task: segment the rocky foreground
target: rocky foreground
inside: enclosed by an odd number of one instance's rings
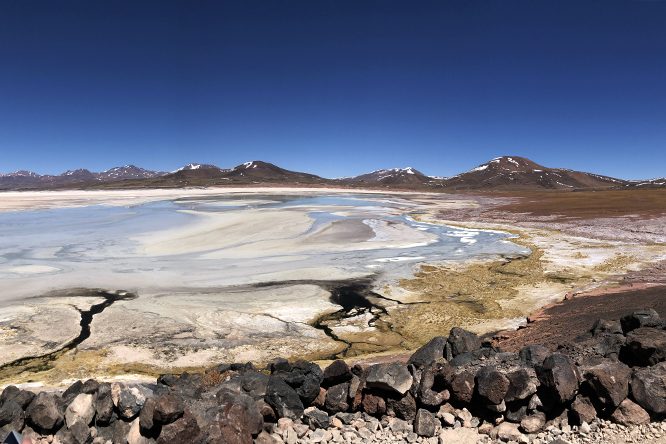
[[[0,438],[13,442],[77,444],[88,443],[298,443],[425,442],[440,443],[507,442],[527,443],[572,442],[642,442],[666,436],[666,423],[659,422],[666,413],[666,322],[652,309],[626,315],[619,321],[598,320],[588,333],[553,353],[539,344],[525,347],[518,353],[502,352],[471,333],[455,327],[448,337],[436,337],[412,355],[407,364],[397,362],[349,367],[343,360],[336,361],[323,370],[312,362],[277,360],[261,371],[248,364],[222,364],[202,374],[161,375],[155,384],[131,384],[78,381],[61,393],[49,392],[34,393],[9,385],[0,396]]]

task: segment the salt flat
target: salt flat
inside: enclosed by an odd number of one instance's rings
[[[377,323],[388,306],[400,305],[398,280],[410,277],[417,266],[423,262],[458,261],[527,254],[529,250],[508,241],[509,235],[496,231],[470,230],[417,221],[413,216],[442,207],[471,205],[464,199],[437,199],[429,194],[289,189],[194,189],[177,190],[5,193],[1,200],[0,228],[0,363],[52,352],[78,335],[77,310],[101,303],[98,290],[130,293],[137,296],[117,301],[92,318],[90,337],[76,346],[81,354],[103,352],[105,363],[153,365],[157,368],[205,365],[211,361],[267,360],[277,356],[329,357],[348,349],[351,341],[332,334],[336,327],[351,337],[371,332],[383,335],[377,347],[394,347],[401,342]],[[353,303],[362,305],[357,313]]]

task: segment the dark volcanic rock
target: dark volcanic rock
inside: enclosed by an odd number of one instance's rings
[[[634,400],[643,408],[649,412],[660,415],[666,414],[666,362],[662,362],[651,367],[645,368],[635,368],[631,383],[631,392]]]
[[[618,334],[622,335],[624,333],[622,329],[621,323],[618,321],[611,321],[600,319],[595,322],[591,330],[591,332],[593,337],[597,337],[608,334]]]
[[[240,378],[241,390],[256,400],[264,399],[269,379],[269,376],[260,372],[252,370],[250,370],[243,373]]]
[[[412,376],[405,365],[398,363],[384,363],[382,364],[376,364],[369,367],[366,382],[366,387],[376,388],[393,392],[403,395],[411,388],[413,380]]]
[[[424,409],[419,409],[414,420],[414,431],[417,435],[425,437],[431,437],[435,436],[437,428],[439,421],[432,413]]]
[[[141,385],[128,385],[115,383],[111,385],[111,393],[114,404],[117,408],[120,416],[126,419],[132,419],[138,415],[146,399],[152,395],[152,391]]]
[[[575,425],[579,425],[585,422],[590,423],[596,418],[597,414],[596,410],[593,405],[591,401],[588,397],[583,396],[579,394],[571,405],[571,413],[572,419]]]
[[[444,356],[444,352],[447,342],[447,337],[438,336],[433,338],[427,343],[417,350],[409,359],[408,364],[411,364],[417,367],[423,367],[443,358]]]
[[[542,365],[544,360],[550,355],[550,351],[545,347],[541,345],[528,345],[520,350],[519,355],[521,362],[528,366],[533,367],[537,365]]]
[[[504,411],[504,416],[506,420],[516,423],[520,423],[523,419],[527,417],[527,407],[524,403],[516,402],[511,403],[507,403],[505,413]]]
[[[593,396],[604,411],[613,412],[628,395],[629,391],[629,383],[631,375],[631,369],[621,362],[608,359],[605,359],[595,365],[589,366],[583,368],[583,377]]]
[[[450,392],[446,387],[448,386],[453,374],[453,370],[447,362],[431,363],[425,368],[421,377],[418,393],[419,401],[424,405],[432,407],[436,407],[449,400],[450,396]]]
[[[141,433],[146,436],[150,436],[153,432],[156,426],[154,419],[155,402],[155,398],[148,398],[144,404],[139,415],[139,419],[140,429]]]
[[[473,333],[458,327],[455,327],[451,329],[447,342],[447,359],[453,358],[463,353],[472,352],[481,348],[482,343],[479,337]]]
[[[342,383],[331,387],[327,390],[325,402],[325,407],[327,411],[334,413],[347,411],[349,407],[348,401],[349,389],[349,383]]]
[[[453,375],[450,385],[450,389],[453,399],[463,403],[471,403],[475,389],[475,375],[471,372],[466,370]]]
[[[342,360],[335,360],[324,370],[323,375],[323,386],[327,388],[347,381],[351,380],[353,375],[350,368],[346,362]]]
[[[328,413],[313,407],[304,410],[304,416],[308,425],[309,425],[311,430],[320,429],[327,429],[330,425],[330,418]]]
[[[658,314],[655,310],[650,308],[633,312],[633,313],[622,317],[620,321],[623,332],[626,334],[636,329],[644,327],[662,327],[662,322]]]
[[[183,415],[184,411],[184,405],[183,401],[180,397],[173,394],[164,394],[155,398],[154,416],[153,417],[155,423],[161,425],[165,425],[175,421]]]
[[[25,419],[24,411],[19,403],[12,399],[10,399],[3,402],[0,408],[0,427],[10,424],[10,429],[19,431],[23,428]]]
[[[650,422],[650,416],[643,408],[629,399],[625,399],[611,415],[611,419],[615,422],[625,426],[646,424]]]
[[[97,397],[95,402],[96,422],[102,425],[108,424],[111,420],[113,413],[114,406],[111,393],[111,384],[107,383],[101,383],[97,392]]]
[[[386,399],[387,413],[391,414],[407,421],[412,421],[416,414],[416,400],[409,392],[401,397],[389,397]]]
[[[558,403],[563,404],[573,399],[577,392],[579,385],[579,375],[578,370],[569,357],[555,352],[545,359],[542,365],[535,367],[538,379],[546,394],[554,399]]]
[[[279,370],[272,373],[271,377],[280,377],[295,390],[305,405],[310,405],[319,394],[319,389],[323,380],[323,373],[320,367],[316,364],[304,361],[297,361],[291,365],[289,371],[285,371]]]
[[[200,434],[200,428],[195,418],[187,411],[183,416],[174,422],[163,427],[156,444],[165,444],[182,443],[195,442],[194,439]],[[227,441],[230,443],[243,441]]]
[[[207,432],[211,438],[216,436],[218,441],[211,439],[212,442],[236,443],[251,443],[253,435],[259,434],[263,428],[264,420],[258,405],[249,395],[234,393],[225,389],[221,389],[216,395],[219,405],[214,411],[213,419],[208,422],[209,426]],[[182,418],[172,424],[176,424],[188,415],[187,410]]]
[[[477,392],[483,401],[489,404],[500,405],[507,394],[509,388],[510,382],[508,378],[494,367],[490,366],[487,366],[480,369],[475,376]]]
[[[655,364],[666,360],[666,332],[665,330],[648,327],[640,327],[629,332],[626,337],[626,343],[623,348],[620,356],[622,360],[630,365],[647,366]]]
[[[91,444],[93,439],[90,433],[90,429],[88,425],[81,421],[78,421],[69,427],[69,431],[75,444]]]
[[[48,433],[57,430],[63,424],[64,418],[64,406],[62,400],[56,395],[44,392],[41,392],[34,398],[27,408],[25,413],[27,421],[34,428],[39,431]]]
[[[34,399],[35,395],[34,393],[29,391],[20,389],[15,386],[11,385],[5,388],[0,396],[0,405],[9,400],[12,400],[22,407],[21,408],[25,410],[32,400]]]
[[[285,417],[293,419],[297,419],[302,416],[304,408],[300,398],[294,389],[280,377],[271,376],[266,391],[265,401],[271,406],[279,418]]]
[[[538,380],[536,376],[524,369],[521,369],[511,372],[506,375],[510,382],[509,388],[504,399],[508,402],[523,400],[527,399],[537,392]]]
[[[363,395],[362,403],[363,411],[371,415],[376,416],[380,416],[386,413],[386,403],[383,397],[371,393],[367,393]]]

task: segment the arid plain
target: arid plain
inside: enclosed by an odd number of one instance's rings
[[[68,191],[3,193],[2,212],[5,234],[0,268],[3,280],[0,330],[3,364],[0,376],[5,380],[57,384],[68,379],[87,376],[138,378],[164,372],[204,367],[212,362],[265,361],[278,357],[377,359],[384,355],[401,355],[457,325],[485,334],[526,325],[528,315],[571,294],[616,284],[627,274],[648,270],[666,257],[663,209],[656,204],[625,206],[625,214],[610,214],[601,207],[595,215],[531,214],[530,201],[543,203],[556,194],[539,196],[382,192],[365,190],[211,188],[170,190]],[[52,229],[31,243],[23,236],[39,228],[39,218],[47,218]],[[87,237],[77,224],[93,222],[94,232],[108,235]],[[649,200],[651,191],[638,190],[627,201]],[[124,231],[126,238],[110,242],[115,232],[107,226]],[[557,202],[557,208],[576,208]]]

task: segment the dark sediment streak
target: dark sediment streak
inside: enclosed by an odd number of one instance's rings
[[[62,297],[70,296],[79,297],[83,296],[90,297],[100,297],[104,300],[97,304],[92,305],[89,309],[85,310],[77,309],[80,314],[80,331],[78,335],[60,348],[56,350],[42,355],[23,357],[0,366],[0,379],[11,373],[30,371],[31,372],[45,370],[49,368],[50,363],[65,353],[74,349],[91,336],[91,324],[95,315],[102,313],[103,311],[117,301],[136,299],[136,294],[124,291],[109,291],[97,289],[90,290],[78,289],[73,295],[65,291],[56,293]]]

